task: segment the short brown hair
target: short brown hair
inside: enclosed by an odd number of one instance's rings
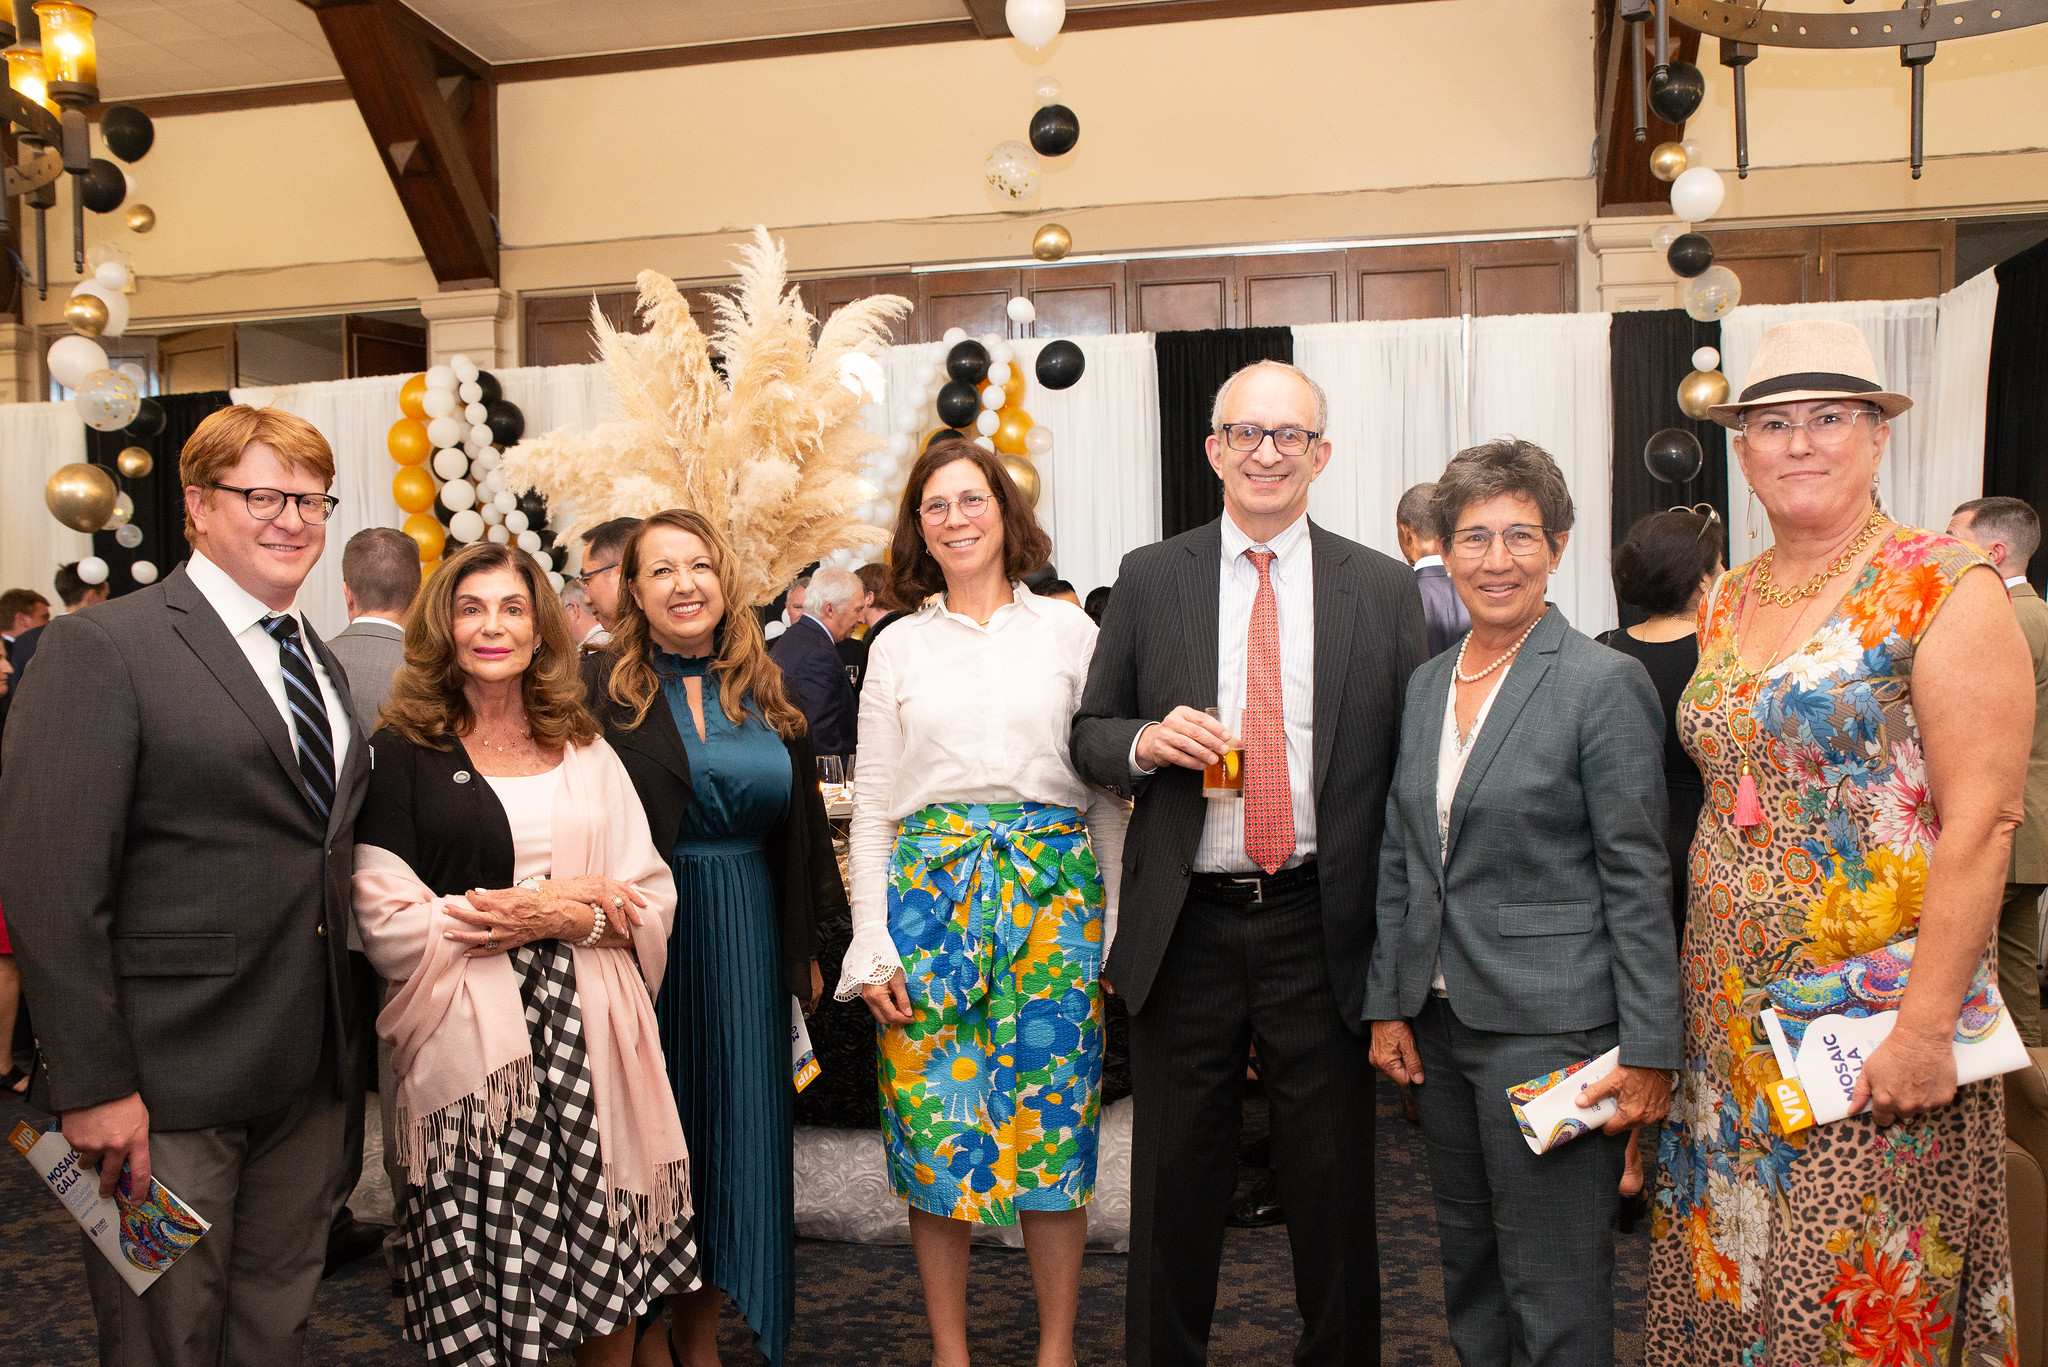
[[[921,531],[921,507],[925,487],[937,471],[958,460],[972,461],[983,473],[1002,513],[1005,577],[1015,581],[1051,563],[1051,543],[1014,480],[997,456],[963,437],[947,437],[932,442],[918,458],[905,481],[897,515],[890,555],[897,601],[910,608],[945,588],[944,572],[928,552]]]
[[[1538,506],[1551,553],[1558,551],[1558,535],[1571,531],[1576,513],[1565,479],[1552,456],[1535,444],[1509,435],[1459,452],[1439,477],[1433,502],[1438,537],[1448,549],[1459,519],[1468,507],[1504,495],[1525,495]]]
[[[33,589],[18,588],[0,592],[0,625],[10,625],[16,616],[33,614],[37,606],[49,607],[48,600]]]
[[[390,696],[377,721],[417,745],[440,750],[471,731],[476,721],[464,689],[466,678],[457,656],[453,635],[454,603],[464,581],[478,574],[510,568],[523,577],[533,609],[536,639],[534,656],[522,678],[522,702],[533,737],[545,749],[567,744],[587,745],[598,736],[597,726],[586,707],[578,654],[561,604],[533,557],[517,548],[484,540],[450,556],[414,600],[405,619],[403,664],[394,677]]]
[[[2041,540],[2041,519],[2031,505],[2015,497],[1993,496],[1971,500],[1958,506],[1954,515],[1969,517],[1973,534],[1989,534],[1984,540],[2003,540],[2009,548],[2008,565],[2019,566],[2011,573],[2022,573],[2037,551]]]
[[[895,598],[892,574],[888,565],[878,562],[870,562],[859,567],[855,572],[861,582],[865,593],[873,595],[875,606],[892,611],[900,607]]]
[[[235,404],[215,411],[202,420],[182,449],[179,462],[179,475],[182,488],[198,488],[210,499],[213,485],[239,462],[248,445],[259,442],[270,446],[290,471],[309,470],[321,481],[323,488],[331,488],[335,474],[335,462],[329,443],[308,420],[277,408]],[[197,530],[188,510],[184,530],[189,544],[197,545]]]
[[[418,543],[404,532],[389,528],[366,528],[354,534],[344,547],[341,577],[360,607],[380,612],[405,613],[422,585]]]

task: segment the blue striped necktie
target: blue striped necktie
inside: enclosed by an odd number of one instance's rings
[[[297,619],[289,614],[266,617],[262,627],[278,643],[288,705],[294,719],[299,765],[309,794],[323,822],[329,817],[336,794],[335,762],[330,722],[322,694],[300,635]]]

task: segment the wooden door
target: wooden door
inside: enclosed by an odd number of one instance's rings
[[[845,305],[855,300],[881,294],[894,295],[908,299],[913,306],[910,312],[899,318],[892,327],[890,342],[896,346],[917,341],[918,315],[918,277],[908,274],[894,275],[867,275],[808,280],[798,283],[806,308],[821,322]]]
[[[158,392],[166,394],[227,390],[237,386],[239,379],[234,325],[228,324],[159,336],[157,340]]]
[[[1125,263],[1127,317],[1130,330],[1151,332],[1224,328],[1239,325],[1236,303],[1236,258],[1223,256],[1215,257],[1136,260]]]
[[[1025,331],[1036,337],[1063,337],[1114,334],[1125,330],[1125,266],[1120,261],[1026,268],[1023,273],[1022,290],[1034,306],[1036,317]]]
[[[612,325],[621,325],[620,301],[627,297],[614,292],[595,296],[587,293],[524,300],[524,339],[521,363],[531,366],[586,364],[600,358],[591,320],[593,298]]]
[[[1462,277],[1458,244],[1423,244],[1353,249],[1345,253],[1345,268],[1352,304],[1349,316],[1355,320],[1388,320],[1455,317],[1462,311]]]
[[[1240,301],[1241,326],[1294,326],[1341,321],[1349,314],[1344,290],[1346,269],[1345,252],[1339,251],[1242,256],[1237,260],[1237,288]]]
[[[1729,267],[1742,282],[1741,304],[1787,304],[1825,298],[1818,227],[1705,232],[1715,251],[1715,264]]]
[[[1460,243],[1463,309],[1475,316],[1575,312],[1577,305],[1577,244],[1575,238],[1556,238]]]
[[[343,319],[343,361],[345,378],[418,373],[426,368],[427,345],[425,329],[366,315],[345,315]]]
[[[1873,224],[1828,225],[1820,230],[1820,265],[1826,288],[1824,297],[1831,300],[1878,300],[1932,298],[1954,287],[1955,225],[1951,219]]]
[[[933,272],[918,277],[917,311],[919,340],[930,342],[940,341],[946,331],[956,326],[977,337],[991,332],[1006,338],[1019,333],[1006,314],[1009,301],[1022,291],[1022,272],[1015,268]]]

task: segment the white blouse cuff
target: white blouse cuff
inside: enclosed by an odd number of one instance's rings
[[[864,985],[888,983],[894,975],[902,970],[901,958],[885,924],[857,928],[843,961],[842,974],[834,995],[837,1001],[850,1001],[858,997]]]

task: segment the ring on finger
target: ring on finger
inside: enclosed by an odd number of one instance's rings
[[[494,947],[495,937],[495,927],[487,927],[487,936],[485,944],[486,948],[490,948]]]

